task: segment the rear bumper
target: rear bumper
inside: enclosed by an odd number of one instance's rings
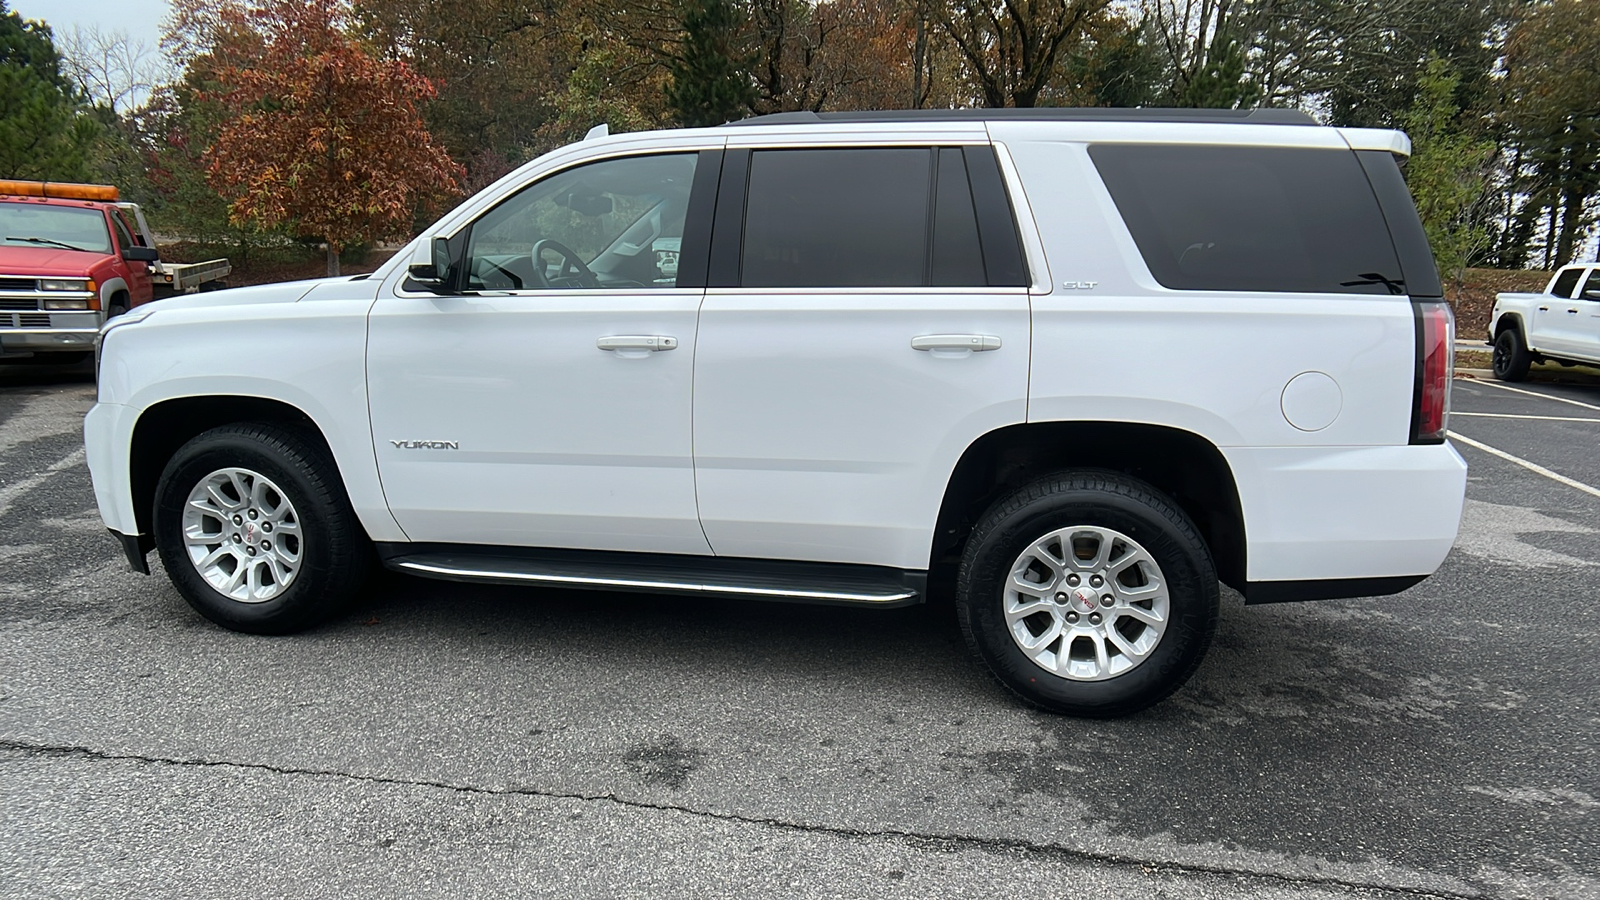
[[[1449,443],[1436,445],[1330,448],[1243,448],[1223,449],[1238,485],[1247,534],[1247,581],[1255,586],[1253,602],[1393,593],[1436,571],[1454,545],[1464,504],[1466,463]]]

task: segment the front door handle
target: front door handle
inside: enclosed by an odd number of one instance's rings
[[[613,335],[600,337],[597,341],[597,348],[606,351],[635,351],[656,352],[673,350],[679,345],[676,337],[664,335]]]
[[[913,337],[910,344],[913,349],[921,351],[958,351],[981,352],[999,349],[1002,343],[1000,336],[980,334],[932,334]]]

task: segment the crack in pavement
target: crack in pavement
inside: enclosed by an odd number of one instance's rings
[[[593,794],[542,790],[531,788],[491,788],[464,784],[235,761],[120,754],[78,746],[45,745],[0,738],[0,751],[31,757],[138,763],[179,768],[207,768],[266,772],[287,776],[328,777],[389,786],[432,788],[474,795],[506,797],[523,796],[544,799],[607,803],[627,808],[681,814],[730,823],[769,827],[794,832],[850,838],[881,838],[928,846],[969,847],[989,851],[1023,852],[1113,867],[1137,867],[1152,873],[1252,878],[1300,887],[1324,887],[1384,892],[1433,900],[1483,900],[1487,894],[1447,892],[1329,877],[1296,876],[1255,869],[1148,860],[1120,854],[1089,851],[1034,841],[945,833],[928,833],[897,829],[863,829],[789,821],[781,819],[705,810],[679,805],[623,798],[611,793]]]

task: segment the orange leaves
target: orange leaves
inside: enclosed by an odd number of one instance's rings
[[[232,218],[325,240],[336,249],[353,242],[408,236],[416,208],[434,205],[459,192],[463,171],[430,136],[418,112],[418,103],[434,96],[434,87],[402,61],[376,59],[345,32],[345,7],[330,0],[259,0],[246,11],[250,37],[215,57],[225,61],[215,70],[214,98],[229,112],[206,156],[210,184],[229,201]]]

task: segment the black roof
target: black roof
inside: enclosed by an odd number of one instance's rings
[[[984,108],[893,110],[836,112],[787,112],[756,116],[725,124],[729,126],[844,123],[942,121],[976,121],[997,120],[1226,123],[1288,125],[1317,125],[1313,118],[1301,110],[1275,108],[1243,110],[1220,109],[1126,108]]]

